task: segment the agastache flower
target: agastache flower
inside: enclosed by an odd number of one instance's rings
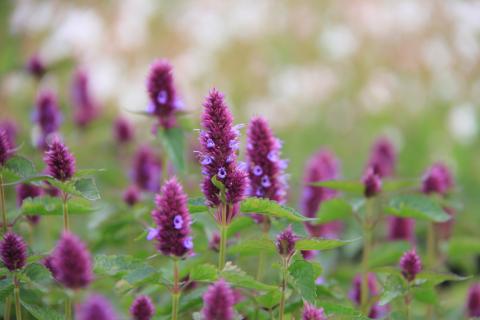
[[[260,117],[255,117],[250,122],[248,127],[247,152],[248,161],[247,161],[249,180],[249,196],[271,199],[280,203],[284,203],[286,198],[286,176],[284,172],[287,161],[280,159],[281,147],[280,141],[274,137],[270,128],[266,120]],[[254,217],[257,222],[261,222],[266,218],[262,215],[255,214]]]
[[[130,313],[132,316],[133,320],[150,320],[153,316],[155,312],[155,309],[151,299],[147,296],[143,295],[137,297],[130,308]]]
[[[374,169],[375,168],[369,167],[366,171],[362,179],[362,180],[364,187],[364,193],[365,197],[370,198],[375,196],[382,191],[382,183],[381,176],[376,173]]]
[[[233,291],[227,282],[220,278],[215,284],[210,285],[208,289],[203,296],[204,307],[202,311],[203,316],[205,320],[234,320],[234,295]]]
[[[385,137],[381,137],[373,145],[367,167],[371,167],[380,178],[391,177],[395,172],[396,163],[397,157],[395,148],[393,144],[389,139]]]
[[[415,220],[412,218],[405,218],[393,216],[389,216],[388,219],[388,239],[392,241],[399,240],[413,241],[415,234]]]
[[[469,289],[467,298],[466,309],[467,316],[472,318],[476,317],[480,317],[480,283],[473,283]]]
[[[134,158],[132,168],[132,180],[141,190],[153,192],[157,192],[160,187],[160,182],[162,171],[162,166],[161,161],[151,148],[147,146],[141,146],[137,151]]]
[[[134,137],[134,129],[131,123],[126,119],[122,117],[118,117],[115,121],[114,123],[113,130],[113,134],[116,141],[120,144],[125,144],[131,141]]]
[[[151,66],[147,81],[147,89],[150,100],[148,110],[158,118],[158,122],[160,126],[166,129],[173,128],[176,124],[176,120],[175,113],[182,107],[182,103],[177,94],[173,77],[172,67],[167,60],[155,60]]]
[[[5,120],[0,123],[0,131],[4,131],[7,137],[8,142],[10,147],[12,148],[16,145],[16,141],[18,128],[16,123],[12,120]]]
[[[43,61],[38,54],[33,54],[28,60],[26,64],[25,69],[33,76],[38,79],[42,78],[46,72],[46,67]]]
[[[284,258],[288,259],[292,257],[295,252],[295,244],[298,238],[293,231],[292,232],[291,226],[289,226],[277,236],[276,243],[277,252]]]
[[[315,306],[311,305],[310,304],[305,302],[303,311],[302,316],[302,320],[325,320],[327,319],[325,314],[323,308],[315,308]]]
[[[304,174],[304,183],[301,204],[301,209],[304,216],[312,218],[315,217],[317,212],[324,201],[334,198],[338,195],[337,191],[322,187],[312,186],[310,183],[328,180],[337,179],[340,174],[339,161],[332,152],[326,149],[322,149],[315,153],[308,162]],[[343,224],[339,221],[333,221],[328,223],[318,224],[307,222],[305,224],[306,229],[311,236],[318,237],[336,238],[341,231]],[[302,252],[311,258],[314,253],[308,253]]]
[[[158,227],[158,234],[156,238],[158,242],[157,249],[166,255],[172,255],[178,257],[182,257],[192,252],[193,246],[190,227],[191,220],[187,204],[187,197],[184,192],[182,186],[177,182],[176,178],[172,178],[164,184],[160,193],[156,198],[156,207],[152,212],[152,217]]]
[[[0,254],[2,262],[9,271],[13,271],[21,269],[25,266],[27,257],[27,247],[23,239],[18,235],[12,232],[7,232],[4,236],[0,244]]]
[[[23,184],[19,184],[16,186],[17,202],[17,207],[21,207],[22,204],[25,199],[30,198],[35,198],[41,195],[42,195],[42,189],[32,184],[28,184],[22,183]],[[28,220],[32,225],[37,225],[40,220],[40,216],[36,215],[28,215],[26,216]]]
[[[136,185],[131,185],[124,191],[123,195],[123,199],[126,204],[130,206],[133,206],[140,201],[141,195],[140,196],[140,191]]]
[[[361,291],[362,279],[362,275],[357,274],[353,281],[352,288],[349,293],[349,299],[357,305],[361,305],[362,295]],[[370,307],[369,313],[369,318],[375,319],[382,318],[388,311],[388,306],[380,306],[377,302]],[[378,295],[379,293],[376,277],[373,273],[368,273],[367,277],[368,281],[367,280],[368,288],[369,298]]]
[[[423,193],[427,194],[436,193],[442,195],[446,195],[450,191],[454,184],[453,178],[451,173],[449,169],[445,165],[441,163],[437,163],[428,168],[423,177],[422,181],[422,185],[421,189]]]
[[[13,149],[9,141],[5,130],[1,129],[0,130],[0,166],[4,166],[8,159],[12,156],[13,152]]]
[[[89,79],[87,74],[85,70],[79,69],[74,72],[72,85],[71,89],[72,101],[74,109],[73,116],[74,114],[74,123],[80,127],[84,127],[90,123],[98,114],[98,106],[94,100],[93,100],[91,91],[89,87]]]
[[[62,235],[52,255],[52,266],[56,274],[56,280],[63,284],[66,287],[72,289],[78,289],[87,287],[93,279],[91,256],[83,242],[76,236],[67,231],[62,234]]]
[[[202,116],[202,125],[203,129],[200,133],[200,142],[203,148],[199,154],[202,165],[202,172],[205,176],[202,184],[202,188],[207,200],[207,204],[212,207],[219,207],[222,202],[219,196],[220,190],[211,182],[214,175],[224,185],[226,190],[225,194],[226,198],[227,219],[226,223],[229,224],[238,211],[238,203],[243,199],[248,181],[246,172],[240,169],[236,160],[236,154],[238,147],[238,128],[233,127],[233,118],[224,100],[223,94],[213,88],[210,92],[204,103],[204,112]],[[222,211],[217,209],[217,221],[221,223],[219,211]]]
[[[53,142],[49,146],[47,150],[44,155],[44,161],[47,165],[47,173],[54,177],[56,179],[61,181],[65,181],[69,180],[74,176],[75,172],[75,158],[66,145],[63,143],[58,138],[54,138]]]
[[[87,298],[85,302],[76,308],[76,315],[75,319],[80,320],[118,320],[118,316],[116,314],[114,309],[110,303],[106,298],[102,296],[97,294],[93,294]]]
[[[414,280],[417,274],[421,271],[422,267],[421,261],[415,249],[410,250],[404,253],[400,260],[400,267],[405,278],[410,282]]]
[[[33,121],[39,125],[40,131],[40,136],[37,142],[37,146],[43,149],[47,146],[47,141],[49,137],[59,129],[62,117],[58,105],[57,98],[52,92],[48,91],[42,91],[38,96],[36,102],[36,109],[33,114]]]

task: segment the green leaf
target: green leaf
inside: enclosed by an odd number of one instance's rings
[[[32,162],[29,160],[21,156],[16,155],[8,159],[8,160],[5,164],[5,168],[9,170],[13,173],[18,177],[21,178],[25,178],[31,176],[35,173],[35,168]]]
[[[39,263],[31,263],[24,269],[23,273],[27,278],[33,282],[39,283],[43,284],[53,279],[52,278],[50,271],[43,265]]]
[[[296,241],[295,248],[298,250],[312,250],[321,251],[330,250],[339,247],[347,245],[354,242],[359,239],[348,240],[328,239],[317,239],[311,238],[313,239],[304,239]]]
[[[28,198],[23,201],[21,209],[22,214],[29,215],[63,215],[63,204],[61,198],[51,197],[39,197],[37,198]],[[95,210],[92,206],[90,202],[82,199],[71,199],[67,201],[67,206],[69,214],[85,214],[93,212]]]
[[[100,195],[94,179],[91,177],[87,178],[83,178],[79,179],[74,182],[74,187],[76,191],[76,193],[86,199],[93,201],[98,200],[100,199]]]
[[[450,219],[450,216],[435,202],[429,197],[422,195],[417,195],[411,194],[411,195],[404,194],[393,197],[390,201],[389,205],[384,212],[401,217],[407,217],[437,222],[444,222]]]
[[[36,319],[41,320],[64,320],[64,317],[59,313],[53,309],[30,304],[21,299],[21,303],[24,308]]]
[[[327,180],[323,181],[315,182],[311,183],[312,186],[327,187],[325,188],[336,190],[348,192],[358,194],[363,194],[364,190],[364,186],[362,182],[358,180]]]
[[[251,276],[247,274],[237,266],[233,265],[230,261],[226,263],[224,269],[220,273],[220,277],[224,278],[228,282],[234,286],[242,287],[244,288],[263,291],[269,291],[275,289],[276,287],[262,283],[256,280]]]
[[[412,289],[414,300],[430,305],[439,303],[438,302],[438,296],[437,292],[433,286],[428,285],[424,285],[424,286],[417,287],[413,287]]]
[[[107,171],[104,169],[80,169],[75,172],[74,179],[84,178],[89,177],[91,177],[97,173]]]
[[[332,221],[341,219],[345,219],[351,217],[352,209],[349,203],[344,200],[340,198],[335,198],[326,201],[321,204],[319,210],[316,214],[317,219],[316,223],[324,223]]]
[[[379,305],[385,305],[389,303],[393,300],[405,294],[407,290],[407,286],[405,281],[402,276],[395,274],[390,274],[387,278],[384,284],[382,293],[381,293],[379,301]]]
[[[217,268],[214,266],[210,264],[201,264],[203,265],[198,265],[192,268],[190,272],[190,276],[189,277],[191,281],[205,281],[212,282],[216,280],[217,278]]]
[[[342,316],[349,317],[346,319],[355,320],[370,320],[370,318],[366,316],[365,316],[359,311],[350,307],[345,306],[337,304],[330,303],[330,302],[321,301],[317,304],[325,309],[324,310],[327,315],[331,315],[332,314],[338,316]]]
[[[262,251],[270,253],[275,253],[276,249],[273,241],[267,238],[261,238],[259,239],[250,239],[244,240],[228,248],[228,252],[233,254],[250,255],[258,255],[258,253]]]
[[[0,300],[2,301],[7,297],[13,293],[13,290],[14,288],[12,279],[9,277],[0,281]]]
[[[308,261],[302,260],[295,260],[290,266],[288,270],[290,274],[294,280],[294,285],[298,290],[301,294],[303,298],[311,303],[314,303],[316,299],[316,290],[314,273],[314,268]]]
[[[258,296],[255,297],[256,301],[264,308],[268,309],[272,309],[274,306],[278,305],[281,299],[281,290],[277,289],[268,292],[262,295]]]
[[[188,204],[189,212],[192,214],[196,213],[207,212],[208,211],[208,207],[205,203],[205,198],[203,197],[198,197],[196,198],[192,198],[188,200]]]
[[[285,218],[292,221],[302,222],[303,221],[312,221],[316,219],[313,219],[304,217],[299,213],[293,209],[286,206],[281,205],[274,201],[268,199],[252,197],[248,198],[241,202],[240,209],[243,213],[252,213],[263,214],[269,216],[280,218]]]
[[[418,188],[420,184],[420,183],[419,179],[388,179],[390,180],[386,180],[382,181],[382,191],[389,192],[393,192],[407,189]]]
[[[252,218],[251,217],[243,216],[239,216],[241,217],[236,217],[228,227],[227,232],[227,237],[230,238],[231,236],[235,236],[237,233],[250,227],[255,224]]]
[[[180,128],[172,128],[164,130],[160,130],[160,137],[163,144],[165,150],[170,160],[174,165],[180,172],[185,172],[184,142],[184,131]]]
[[[142,281],[157,273],[157,270],[148,264],[143,259],[139,259],[126,255],[95,255],[94,269],[96,274],[103,274],[111,276],[123,276],[123,279],[132,284]]]
[[[412,245],[406,241],[394,241],[392,242],[387,242],[376,244],[375,248],[370,256],[368,264],[370,268],[374,268],[382,266],[394,265],[397,264],[404,252],[408,250]]]
[[[449,246],[448,248],[449,256],[459,255],[460,256],[480,254],[480,241],[478,241],[478,238],[472,237],[465,237],[459,236],[461,237],[455,237],[449,240]]]
[[[470,277],[464,277],[460,276],[450,273],[441,273],[430,271],[423,271],[416,275],[415,279],[416,283],[417,281],[422,282],[423,279],[428,285],[432,285],[434,286],[442,283],[446,281],[462,281],[467,279]]]

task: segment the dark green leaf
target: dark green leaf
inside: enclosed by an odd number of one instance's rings
[[[314,268],[308,261],[302,260],[295,260],[290,266],[288,270],[290,274],[294,280],[294,286],[298,289],[301,294],[303,298],[311,303],[315,303],[316,297],[315,276]]]
[[[289,220],[298,222],[315,220],[308,218],[304,217],[299,213],[293,209],[286,206],[281,205],[274,201],[268,199],[252,197],[253,198],[248,198],[241,202],[240,209],[243,213],[257,213],[279,218],[285,218]]]
[[[82,178],[75,181],[74,186],[76,193],[86,199],[94,201],[100,199],[100,195],[94,179],[90,177],[88,178]]]
[[[214,266],[210,264],[201,264],[203,265],[198,265],[192,268],[190,272],[190,277],[189,277],[191,281],[203,281],[212,282],[216,280],[217,278],[217,268]]]
[[[384,212],[401,217],[407,217],[437,222],[444,222],[450,219],[450,217],[435,201],[428,197],[423,195],[415,195],[413,194],[409,195],[404,194],[393,197],[390,201],[389,205]]]
[[[160,136],[164,147],[167,154],[169,158],[177,169],[181,172],[185,171],[184,143],[184,131],[180,128],[170,128],[172,129],[160,130]]]
[[[449,273],[441,273],[430,271],[423,271],[416,275],[415,281],[421,280],[426,280],[426,283],[430,285],[437,285],[443,282],[448,281],[462,281],[468,279],[468,277],[464,277]]]
[[[64,320],[64,317],[59,313],[53,309],[51,308],[42,307],[28,303],[21,299],[21,303],[24,308],[36,319],[41,320]]]
[[[393,300],[404,295],[407,290],[407,286],[405,281],[401,275],[394,274],[390,274],[387,278],[384,284],[383,292],[381,294],[379,301],[379,305],[385,305],[389,303]]]
[[[370,320],[370,318],[366,316],[365,316],[359,311],[350,307],[345,306],[337,304],[330,303],[330,302],[321,301],[317,304],[324,308],[325,313],[328,315],[342,316],[349,317],[346,319],[355,320]]]
[[[394,241],[392,242],[388,242],[380,243],[376,245],[374,250],[370,256],[369,261],[369,267],[374,268],[382,266],[393,265],[397,264],[404,252],[408,250],[411,246],[411,244],[405,241]]]
[[[123,279],[132,284],[142,281],[157,273],[157,270],[145,262],[144,260],[135,258],[127,255],[97,255],[95,258],[94,269],[96,274],[105,274],[111,276],[123,276]]]
[[[31,176],[35,173],[35,169],[33,163],[29,160],[21,156],[16,155],[12,157],[5,163],[5,168],[9,170],[19,177],[20,178],[25,178]]]
[[[9,277],[0,281],[0,300],[2,301],[14,292],[13,291],[14,288],[12,279]]]
[[[208,211],[208,207],[205,203],[205,198],[203,197],[198,197],[196,198],[192,198],[188,200],[188,205],[189,211],[191,214],[196,213],[206,212]]]
[[[323,181],[311,183],[312,186],[316,186],[325,187],[329,189],[337,190],[342,191],[358,194],[363,194],[364,190],[364,186],[362,182],[358,180],[325,180],[327,181]]]
[[[256,280],[251,276],[247,274],[237,266],[232,264],[231,262],[227,262],[224,268],[220,273],[220,277],[224,278],[228,282],[234,286],[242,287],[244,288],[263,291],[269,291],[275,289],[276,287],[262,283]]]
[[[258,296],[255,297],[256,300],[263,308],[270,309],[279,304],[281,297],[281,290],[277,289],[268,292],[262,295]]]
[[[22,214],[29,215],[63,215],[63,204],[61,198],[51,197],[40,197],[38,198],[28,198],[23,201],[21,209]],[[90,202],[82,199],[71,199],[67,201],[68,214],[86,214],[95,211]]]
[[[340,198],[334,198],[321,203],[319,211],[316,214],[317,219],[316,223],[324,223],[332,221],[341,219],[345,219],[351,217],[352,209],[349,203],[344,200]]]
[[[227,232],[227,237],[235,236],[237,233],[250,227],[255,224],[252,218],[251,217],[243,216],[239,216],[241,217],[236,217],[233,221],[228,227]]]
[[[295,248],[298,250],[314,250],[319,251],[330,250],[339,247],[347,245],[358,240],[358,239],[349,240],[327,239],[315,239],[304,239],[296,241]]]

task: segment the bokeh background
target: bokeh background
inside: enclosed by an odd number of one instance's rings
[[[480,223],[480,145],[478,124],[480,97],[480,2],[452,0],[380,0],[292,1],[263,0],[225,1],[201,0],[184,1],[125,0],[119,1],[0,1],[0,116],[17,121],[20,127],[25,150],[31,150],[31,115],[36,93],[41,88],[54,89],[59,96],[64,119],[61,130],[77,156],[80,167],[108,168],[99,181],[101,191],[109,201],[121,201],[118,191],[128,185],[128,159],[111,141],[111,121],[120,112],[136,123],[137,143],[154,143],[150,131],[152,120],[126,110],[144,110],[148,101],[145,82],[149,66],[155,58],[167,58],[173,63],[175,80],[189,114],[185,120],[192,129],[197,128],[203,99],[213,86],[225,93],[238,123],[247,123],[251,115],[261,115],[268,119],[277,134],[284,142],[284,156],[290,160],[290,205],[295,206],[298,202],[304,165],[310,154],[323,146],[332,149],[342,161],[343,177],[356,179],[361,176],[372,143],[378,136],[387,136],[395,143],[399,153],[397,176],[418,178],[431,162],[442,161],[451,167],[456,176],[459,201],[462,205],[454,231],[457,236],[477,236]],[[71,123],[70,83],[73,72],[78,65],[88,70],[94,95],[102,107],[102,115],[85,133],[75,129]],[[40,84],[25,72],[25,62],[36,52],[50,69]],[[470,273],[477,272],[477,256],[458,253],[463,268]],[[198,168],[189,167],[192,182],[199,176]],[[191,142],[196,136],[191,130]],[[95,220],[107,219],[107,214]]]

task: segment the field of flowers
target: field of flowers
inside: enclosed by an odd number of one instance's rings
[[[77,320],[168,319],[226,320],[241,319],[319,320],[328,319],[480,319],[480,215],[480,141],[477,128],[480,97],[480,5],[474,1],[355,0],[351,1],[189,1],[130,0],[97,2],[33,1],[0,2],[0,313],[2,319]]]

